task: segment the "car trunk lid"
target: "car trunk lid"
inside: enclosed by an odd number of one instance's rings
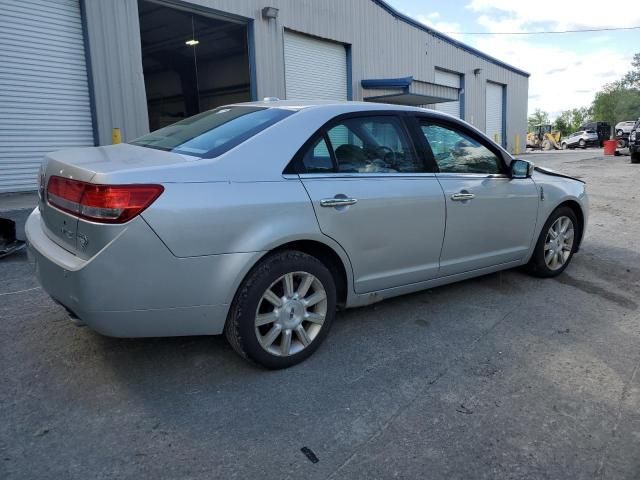
[[[48,198],[47,188],[53,176],[93,184],[108,184],[119,183],[129,175],[133,178],[145,177],[145,183],[157,182],[158,178],[153,172],[161,170],[165,167],[196,160],[196,158],[123,144],[114,146],[83,148],[63,150],[48,154],[45,158],[41,172],[39,195],[39,206],[47,235],[55,242],[68,251],[84,258],[90,258],[125,229],[127,224],[108,224],[80,219],[78,215],[52,205]],[[143,169],[145,174],[139,175]],[[137,184],[143,182],[133,181]]]

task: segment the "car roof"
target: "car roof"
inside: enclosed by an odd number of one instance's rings
[[[375,110],[412,111],[425,111],[426,109],[418,107],[370,102],[317,100],[265,100],[261,101],[238,103],[227,106],[247,106],[273,108],[280,108],[292,110],[313,109],[327,109],[338,106],[345,107],[349,107],[352,111]],[[428,110],[430,113],[434,110]]]

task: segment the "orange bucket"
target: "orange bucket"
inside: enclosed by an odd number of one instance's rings
[[[615,155],[616,150],[617,146],[617,141],[615,140],[605,140],[604,143],[604,155],[612,156]]]

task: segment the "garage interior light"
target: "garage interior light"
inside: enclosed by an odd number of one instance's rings
[[[194,39],[190,39],[185,42],[186,45],[190,46],[194,46],[199,44],[200,43],[199,41]]]

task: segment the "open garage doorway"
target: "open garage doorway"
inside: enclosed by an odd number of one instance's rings
[[[138,0],[144,78],[146,91],[150,131],[155,130],[201,112],[229,103],[250,101],[252,96],[248,30],[248,24],[216,16],[193,12],[167,6],[160,2],[148,0]]]

